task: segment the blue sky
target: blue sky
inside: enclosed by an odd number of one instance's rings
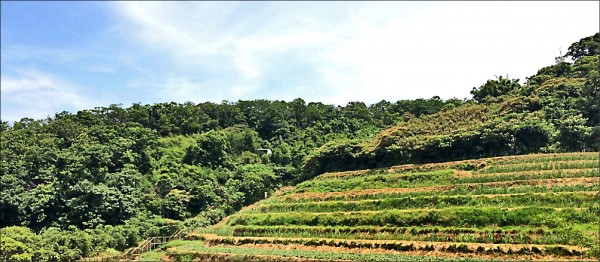
[[[23,117],[44,118],[65,110],[69,112],[120,103],[126,107],[134,103],[232,101],[252,99],[291,100],[300,96],[305,100],[344,105],[350,101],[376,102],[384,99],[390,101],[434,96],[466,98],[472,88],[499,74],[523,80],[542,67],[554,63],[554,57],[565,52],[571,43],[599,31],[599,2],[262,2],[11,2],[1,1],[1,117],[3,121],[16,121]]]

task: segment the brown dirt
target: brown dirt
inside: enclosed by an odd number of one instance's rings
[[[411,188],[393,188],[371,189],[336,192],[316,192],[294,193],[281,196],[282,200],[289,199],[315,199],[333,197],[344,196],[349,197],[365,195],[387,194],[400,193],[406,193],[430,191],[446,191],[457,187],[457,185],[441,185],[439,186],[434,186]],[[556,185],[560,185],[564,186],[569,185],[580,185],[578,184],[591,185],[598,184],[599,180],[595,177],[584,177],[580,178],[568,178],[546,179],[540,179],[520,180],[482,183],[474,183],[460,184],[460,186],[476,187],[480,186],[499,187],[503,186],[508,187],[516,187],[524,185],[543,186],[550,187]]]

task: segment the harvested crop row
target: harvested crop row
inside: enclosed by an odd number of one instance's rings
[[[520,171],[543,170],[573,169],[594,168],[598,169],[598,159],[594,160],[587,160],[567,161],[547,162],[525,163],[510,164],[494,165],[489,165],[481,170],[477,171],[479,173],[496,173],[515,172]]]
[[[298,203],[260,204],[245,213],[270,213],[293,212],[326,212],[349,211],[374,211],[390,209],[433,208],[443,208],[457,206],[469,206],[476,207],[487,206],[510,207],[520,205],[530,205],[554,207],[560,207],[564,206],[575,207],[585,207],[597,203],[597,191],[586,191],[582,192],[543,193],[531,194],[480,195],[430,196],[408,197],[371,200],[345,201],[327,201]]]
[[[260,209],[263,211],[273,207],[282,207],[289,206],[293,204],[301,206],[308,205],[328,204],[329,203],[341,204],[371,202],[394,201],[404,199],[412,201],[422,199],[428,199],[433,198],[437,199],[468,198],[503,198],[508,197],[531,196],[534,198],[541,196],[564,195],[580,195],[582,196],[597,195],[599,186],[589,185],[591,186],[580,185],[575,186],[567,186],[548,188],[550,187],[534,187],[528,186],[512,188],[511,193],[503,193],[509,190],[492,190],[497,188],[484,188],[489,189],[481,193],[492,193],[490,194],[472,194],[481,192],[476,190],[468,192],[460,191],[461,192],[451,191],[436,191],[431,193],[423,194],[408,193],[404,194],[383,194],[362,198],[358,197],[349,199],[345,198],[333,199],[317,199],[315,202],[310,199],[304,199],[307,201],[266,201],[260,202],[247,212],[254,212],[254,209]]]
[[[454,170],[454,178],[458,179],[461,178],[479,177],[492,175],[495,176],[511,176],[527,174],[533,175],[537,174],[540,175],[557,172],[557,170],[550,169],[548,170],[535,170],[515,171],[511,172],[489,173],[475,173],[470,171]],[[579,169],[562,169],[559,171],[566,173],[580,173],[584,172],[597,170],[597,168],[583,168]]]
[[[469,177],[462,177],[456,178],[453,171],[438,172],[430,174],[418,174],[402,176],[384,176],[360,177],[347,180],[330,180],[310,181],[299,184],[296,188],[295,192],[299,193],[306,192],[334,192],[386,188],[409,188],[433,186],[478,183],[498,182],[520,180],[541,179],[571,178],[588,177],[598,177],[599,173],[598,169],[593,168],[573,172],[560,170],[555,170],[551,172],[523,172],[500,176],[491,174]]]
[[[449,227],[389,227],[369,226],[345,227],[300,226],[235,226],[230,230],[231,236],[252,237],[285,237],[320,238],[390,240],[409,240],[443,242],[459,242],[519,244],[561,244],[572,245],[584,243],[597,243],[597,239],[571,229],[567,230],[561,229],[550,230],[541,228],[533,228],[523,227],[507,230],[498,228],[492,229]]]
[[[254,215],[263,214],[272,215],[287,214],[291,213],[300,215],[311,214],[326,214],[324,215],[339,214],[349,215],[358,214],[377,214],[382,213],[387,211],[400,212],[411,213],[427,211],[439,211],[451,209],[462,209],[479,208],[483,209],[490,208],[500,208],[504,210],[515,210],[527,208],[531,207],[530,205],[526,205],[505,207],[501,207],[490,205],[485,206],[470,207],[458,206],[454,206],[439,208],[429,208],[427,207],[423,208],[401,209],[368,210],[353,210],[331,211],[323,211],[321,212],[317,211],[295,212],[286,212],[288,211],[280,212],[257,213],[247,212],[242,214]],[[565,209],[578,211],[587,210],[593,210],[598,209],[598,203],[592,203],[592,204],[583,208],[577,207],[553,207],[543,206],[543,208],[549,208],[555,211],[560,211]]]
[[[589,160],[594,160],[598,161],[600,158],[600,152],[573,152],[571,153],[565,153],[543,154],[519,155],[513,156],[509,156],[490,158],[493,163],[502,164],[532,163],[538,162],[559,161],[566,161]]]
[[[529,207],[510,209],[500,209],[495,207],[483,208],[452,208],[433,210],[422,210],[411,212],[399,210],[387,210],[378,212],[330,213],[300,213],[290,214],[282,213],[260,214],[233,215],[227,224],[231,226],[238,225],[259,225],[271,226],[275,225],[340,226],[413,226],[431,225],[460,227],[464,226],[473,227],[512,226],[527,225],[554,228],[558,227],[564,223],[579,224],[596,222],[597,218],[598,206],[593,208],[578,210],[571,208],[560,209],[541,207]]]
[[[384,253],[374,253],[363,250],[329,247],[325,250],[323,247],[313,246],[302,246],[274,245],[270,244],[268,245],[224,246],[222,245],[196,248],[191,251],[180,249],[171,248],[167,250],[167,254],[170,261],[280,261],[388,261],[392,262],[403,261],[431,261],[431,255],[435,252],[428,252],[429,256],[411,254],[415,252],[404,252],[392,251]],[[458,261],[469,262],[482,261],[481,257],[473,258],[464,258],[470,254],[447,253],[435,254],[435,261]],[[500,257],[496,254],[495,258]]]
[[[309,259],[293,256],[279,256],[273,255],[251,254],[239,254],[241,249],[237,248],[236,252],[210,252],[213,251],[222,251],[217,248],[208,248],[202,252],[198,251],[180,252],[173,250],[168,251],[166,261],[238,261],[269,262],[276,262],[299,261],[303,262],[322,261],[334,261],[336,260]],[[339,260],[343,262],[347,260]],[[226,250],[231,251],[231,248]]]
[[[441,242],[417,241],[364,240],[332,239],[280,238],[240,237],[221,237],[213,235],[202,235],[201,237],[207,245],[225,245],[232,246],[255,245],[266,245],[303,246],[342,247],[352,249],[377,251],[397,251],[401,252],[414,251],[431,251],[485,254],[495,254],[550,255],[570,257],[575,256],[580,258],[587,255],[589,249],[576,246],[562,245],[555,245],[511,244],[457,243]]]
[[[526,186],[535,186],[545,189],[551,189],[555,187],[573,186],[578,187],[582,186],[586,188],[597,187],[599,179],[595,177],[582,177],[580,178],[535,179],[519,180],[495,182],[479,183],[469,183],[458,185],[446,185],[406,188],[392,188],[370,189],[359,190],[339,192],[314,192],[292,193],[285,194],[278,198],[271,199],[268,201],[288,201],[288,199],[294,202],[300,199],[309,201],[343,199],[355,199],[361,196],[371,196],[375,198],[386,197],[393,194],[399,195],[404,194],[417,193],[442,192],[447,191],[453,194],[475,193],[490,189],[501,189],[498,192],[510,193],[509,189],[525,188],[529,190]]]
[[[337,178],[348,178],[358,176],[373,174],[377,174],[394,173],[412,171],[426,171],[446,169],[471,170],[479,169],[488,166],[525,163],[554,162],[561,161],[593,160],[598,164],[599,154],[598,152],[581,153],[577,152],[575,153],[547,154],[539,154],[515,156],[496,157],[492,158],[468,160],[445,162],[441,163],[419,164],[408,164],[376,169],[366,170],[361,170],[325,173],[315,178],[316,180],[336,177]]]

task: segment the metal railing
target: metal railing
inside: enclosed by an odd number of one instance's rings
[[[114,256],[106,257],[102,257],[100,261],[125,261],[134,260],[137,256],[141,254],[155,249],[160,246],[165,244],[173,240],[177,240],[181,239],[187,235],[187,230],[182,229],[169,236],[164,236],[150,237],[145,240],[136,247],[135,248],[131,248],[122,254]]]
[[[147,239],[143,242],[137,247],[133,249],[131,249],[122,256],[126,259],[131,259],[140,254],[153,250],[157,247],[167,243],[173,240],[177,240],[183,238],[187,233],[182,229],[173,234],[169,236],[163,236],[151,237]]]

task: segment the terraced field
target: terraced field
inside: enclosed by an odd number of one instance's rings
[[[599,191],[598,152],[586,153],[544,154],[503,157],[421,165],[404,165],[383,169],[328,173],[293,187],[284,188],[272,197],[245,208],[212,227],[198,229],[185,240],[171,243],[161,251],[144,254],[144,259],[187,260],[299,260],[303,261],[320,260],[367,260],[376,261],[469,260],[599,260]]]

